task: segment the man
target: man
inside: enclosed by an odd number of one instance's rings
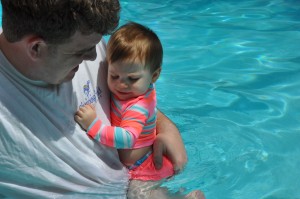
[[[3,11],[2,27],[3,31],[0,36],[0,151],[0,198],[126,198],[128,180],[127,171],[119,161],[116,150],[97,144],[86,136],[84,132],[74,121],[73,115],[78,108],[87,103],[94,103],[98,116],[109,125],[109,94],[106,83],[105,45],[102,40],[102,36],[111,32],[118,26],[120,6],[118,0],[49,0],[45,1],[19,0],[1,0]],[[158,120],[158,136],[153,149],[158,169],[164,152],[168,155],[177,170],[181,170],[187,160],[185,150],[177,128],[163,114],[159,113]]]

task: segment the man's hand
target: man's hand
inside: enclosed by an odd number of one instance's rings
[[[156,169],[160,169],[162,167],[163,155],[165,155],[170,159],[173,164],[175,173],[178,173],[183,170],[184,167],[187,162],[187,156],[185,148],[181,137],[179,131],[173,122],[159,111],[158,110],[157,130],[158,134],[153,146],[153,152],[154,162]]]

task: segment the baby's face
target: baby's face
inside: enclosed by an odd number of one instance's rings
[[[113,63],[109,63],[108,70],[108,85],[110,90],[118,99],[122,100],[126,100],[137,97],[144,94],[148,89],[153,79],[153,75],[150,71],[150,69],[146,69],[142,64],[125,63],[117,61]]]

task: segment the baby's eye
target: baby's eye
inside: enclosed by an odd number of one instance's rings
[[[129,79],[131,82],[135,82],[136,81],[140,79],[136,77],[129,77]]]
[[[111,79],[118,79],[118,76],[116,75],[111,75]]]

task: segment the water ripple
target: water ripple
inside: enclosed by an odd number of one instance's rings
[[[207,198],[238,199],[252,198],[271,199],[285,198],[289,199],[300,198],[300,184],[298,172],[300,148],[298,143],[300,139],[300,119],[299,115],[300,105],[300,67],[300,47],[298,43],[300,36],[300,3],[296,0],[265,0],[242,1],[230,0],[226,1],[198,0],[183,1],[171,0],[162,1],[156,0],[147,1],[142,0],[137,2],[127,1],[122,1],[123,7],[121,18],[121,24],[128,20],[140,22],[152,28],[160,37],[164,47],[164,58],[161,75],[156,85],[158,96],[158,107],[174,121],[180,130],[188,152],[189,161],[184,172],[165,184],[174,191],[181,190],[187,192],[194,189],[202,189],[206,194]]]

